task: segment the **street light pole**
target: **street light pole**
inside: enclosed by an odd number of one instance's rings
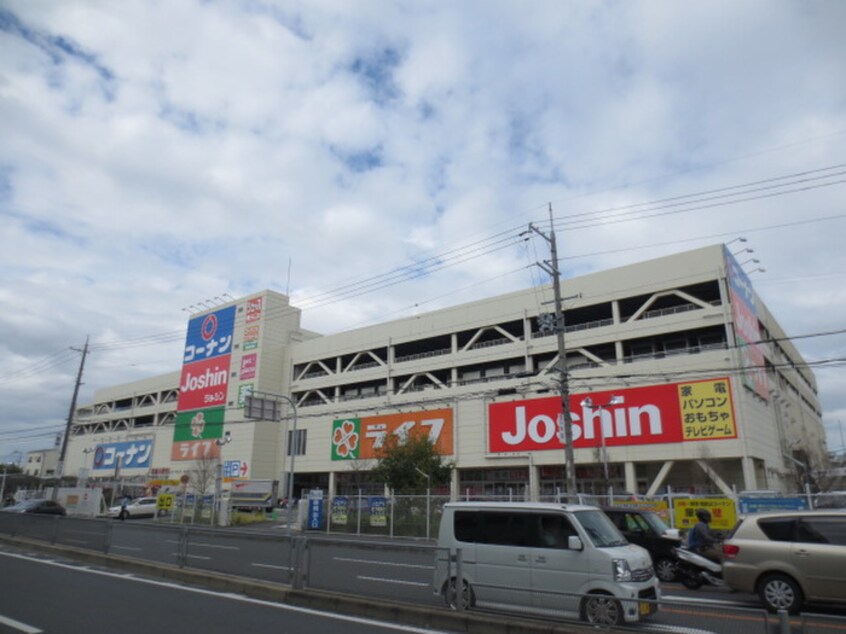
[[[612,396],[607,404],[594,405],[590,397],[585,398],[581,403],[582,407],[589,409],[596,409],[599,413],[599,427],[601,443],[601,450],[603,465],[605,484],[606,488],[609,487],[610,480],[606,441],[606,436],[604,430],[604,423],[602,415],[602,410],[607,407],[624,403],[624,396]]]
[[[289,531],[292,530],[293,499],[295,464],[295,457],[298,443],[297,432],[297,411],[295,402],[288,396],[281,395],[281,398],[289,403],[292,409],[292,432],[286,444],[290,453],[290,467],[288,477],[287,489],[288,503],[288,518],[287,522]],[[287,422],[286,424],[286,436],[287,434]]]
[[[415,470],[422,475],[427,478],[427,486],[426,509],[426,534],[427,540],[430,536],[430,520],[431,512],[430,514],[431,496],[431,475],[423,471],[415,466]]]
[[[287,450],[291,455],[287,486],[288,508],[288,531],[292,529],[293,494],[295,461],[297,438],[297,411],[296,404],[293,399],[285,395],[254,392],[245,399],[245,418],[259,420],[270,420],[264,416],[266,411],[270,413],[274,422],[279,422],[281,415],[276,405],[280,399],[286,402],[292,407],[292,432],[289,440],[286,439]],[[285,432],[288,436],[288,428],[286,419]]]

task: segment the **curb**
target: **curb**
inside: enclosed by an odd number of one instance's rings
[[[63,545],[53,545],[27,539],[0,535],[0,543],[37,550],[41,552],[64,556],[75,560],[137,573],[148,577],[178,581],[220,591],[240,594],[253,598],[327,612],[334,612],[436,630],[474,634],[584,634],[597,631],[593,627],[568,624],[543,623],[511,616],[453,612],[445,608],[433,608],[376,598],[370,598],[319,590],[296,590],[284,585],[214,572],[191,569],[165,564],[140,560],[118,555],[109,555]]]

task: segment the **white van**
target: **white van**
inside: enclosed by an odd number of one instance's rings
[[[598,507],[536,503],[503,503],[461,502],[444,505],[438,541],[438,554],[434,583],[435,590],[452,608],[476,606],[555,616],[563,613],[595,624],[614,625],[637,621],[656,612],[660,591],[649,553],[641,547],[628,543],[608,517]],[[463,581],[460,597],[456,591],[458,578]]]

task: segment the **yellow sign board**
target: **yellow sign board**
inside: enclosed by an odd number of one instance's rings
[[[729,498],[683,498],[673,500],[673,511],[676,528],[690,530],[698,521],[696,511],[703,508],[710,512],[712,519],[709,525],[712,530],[726,531],[733,528],[737,520],[735,502]]]
[[[706,440],[726,438],[733,438],[737,436],[734,418],[731,393],[728,379],[717,379],[678,384],[679,402],[684,440]]]
[[[615,500],[613,506],[637,509],[645,511],[652,511],[659,515],[665,522],[669,523],[670,517],[668,502],[661,500]]]
[[[157,509],[162,510],[172,510],[174,502],[174,494],[159,494],[157,497]]]

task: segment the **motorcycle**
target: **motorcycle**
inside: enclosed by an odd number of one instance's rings
[[[697,589],[703,586],[727,587],[722,577],[722,565],[696,552],[680,546],[673,550],[676,557],[676,567],[677,579],[688,589]]]

